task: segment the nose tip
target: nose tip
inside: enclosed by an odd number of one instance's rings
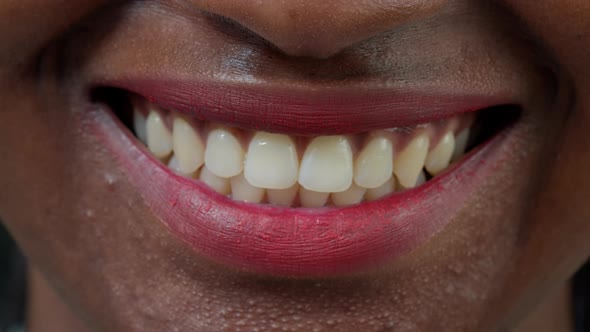
[[[229,18],[262,37],[286,54],[292,56],[304,56],[320,58],[328,58],[357,43],[370,38],[380,33],[412,20],[429,14],[440,8],[446,1],[440,0],[278,0],[197,0],[198,5],[206,11]]]

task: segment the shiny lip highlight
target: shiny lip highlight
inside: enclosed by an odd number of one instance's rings
[[[353,273],[372,268],[406,254],[419,246],[444,228],[462,208],[464,204],[502,163],[503,157],[507,152],[502,143],[511,137],[509,127],[467,155],[462,162],[437,178],[416,189],[405,191],[377,201],[344,208],[298,209],[240,203],[220,195],[198,182],[175,174],[149,154],[106,106],[95,105],[89,127],[112,153],[157,218],[177,237],[191,247],[198,255],[228,266],[252,272],[280,276],[315,277]],[[267,112],[260,112],[249,119],[250,113],[244,112],[233,118],[252,123],[269,116]],[[193,98],[180,106],[194,114],[206,116],[214,115],[223,116],[221,112],[203,113],[187,103],[196,102]],[[432,118],[415,120],[425,122],[451,112],[448,106],[446,112],[430,112]],[[392,119],[398,114],[405,121],[409,121],[412,112],[401,111],[388,118]],[[174,95],[168,99],[180,102],[183,95]],[[162,97],[171,93],[171,89],[163,89]],[[167,98],[149,97],[151,101]],[[273,116],[281,118],[280,113]],[[432,100],[426,97],[420,100]],[[310,113],[317,114],[317,109]]]

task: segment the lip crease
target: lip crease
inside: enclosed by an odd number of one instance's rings
[[[119,88],[138,94],[153,103],[198,119],[228,124],[234,127],[301,136],[352,134],[378,129],[407,127],[436,121],[494,106],[512,104],[516,102],[515,98],[503,92],[491,93],[485,95],[473,93],[443,93],[428,89],[373,88],[369,89],[335,87],[331,88],[281,87],[257,84],[225,83],[198,81],[133,79],[104,81],[95,85]]]
[[[501,165],[507,152],[502,143],[510,138],[510,127],[496,135],[467,155],[462,161],[418,188],[397,193],[380,200],[342,208],[329,207],[318,209],[288,208],[237,202],[218,194],[200,182],[175,174],[150,154],[121,123],[107,106],[94,103],[89,113],[92,121],[83,121],[114,157],[153,213],[176,237],[187,244],[200,256],[228,266],[252,272],[277,276],[311,277],[332,276],[363,271],[396,259],[419,247],[448,225],[464,206],[466,202]],[[255,122],[266,130],[273,129],[291,133],[308,134],[348,132],[354,126],[355,131],[363,131],[375,126],[384,127],[422,123],[490,106],[493,99],[504,105],[507,99],[485,97],[443,97],[427,94],[422,97],[397,93],[375,95],[375,99],[363,99],[360,93],[343,100],[327,98],[318,93],[305,100],[297,93],[287,96],[280,93],[256,95],[253,102],[245,102],[254,90],[234,91],[196,84],[143,81],[109,83],[139,94],[166,108],[170,108],[212,121],[227,121],[252,128]],[[369,114],[358,115],[359,110],[364,108]],[[343,107],[342,115],[336,111]]]

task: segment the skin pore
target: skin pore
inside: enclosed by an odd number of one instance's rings
[[[423,1],[325,0],[244,1],[222,0],[131,1],[123,2],[101,0],[63,1],[20,0],[0,2],[0,157],[0,218],[20,246],[31,265],[30,331],[80,331],[84,328],[94,331],[245,330],[266,327],[272,330],[316,331],[333,330],[349,331],[370,330],[420,331],[497,330],[538,331],[539,327],[569,331],[568,281],[590,255],[590,177],[584,175],[590,164],[590,4],[587,0],[491,1],[447,0]],[[390,80],[395,87],[434,84],[437,88],[458,89],[464,86],[482,91],[502,83],[517,93],[525,108],[518,135],[513,141],[519,148],[441,233],[411,253],[375,270],[327,279],[279,278],[236,271],[203,258],[172,236],[146,204],[112,155],[87,128],[93,117],[85,89],[96,80],[132,76],[164,76],[171,73],[196,78],[212,78],[222,81],[251,80],[274,84],[311,86],[365,84]]]

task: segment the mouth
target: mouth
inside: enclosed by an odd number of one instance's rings
[[[356,93],[304,91],[268,91],[239,87],[228,89],[211,84],[195,86],[184,83],[166,82],[124,81],[95,86],[90,94],[93,103],[100,106],[105,144],[110,146],[154,213],[170,231],[202,256],[227,266],[252,272],[281,276],[325,276],[352,273],[378,266],[414,250],[442,230],[464,206],[465,201],[491,176],[502,158],[502,147],[521,114],[521,107],[512,100],[486,96],[440,96],[405,93]],[[124,133],[113,138],[112,130]]]

